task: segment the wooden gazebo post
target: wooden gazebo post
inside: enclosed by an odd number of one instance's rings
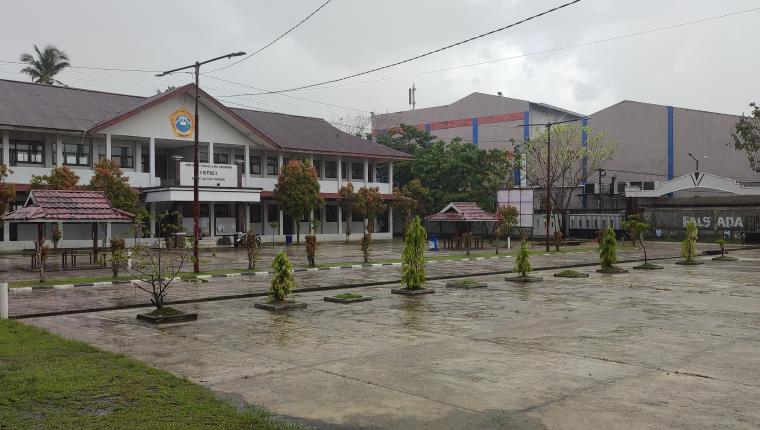
[[[98,256],[98,223],[93,221],[92,225],[93,253],[93,264],[97,264]]]

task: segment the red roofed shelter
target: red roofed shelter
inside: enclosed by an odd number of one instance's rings
[[[461,238],[460,234],[462,230],[472,232],[473,223],[482,223],[482,232],[489,235],[498,219],[496,215],[485,210],[480,207],[474,202],[452,202],[439,212],[425,218],[425,222],[437,222],[439,226],[439,232],[442,236],[443,230],[442,223],[454,223],[455,229],[454,237],[444,240],[444,246],[453,244],[461,248]],[[482,247],[482,237],[473,236],[474,242]]]
[[[133,214],[114,208],[103,191],[77,190],[31,190],[24,207],[4,215],[3,220],[7,222],[37,224],[38,228],[38,240],[45,240],[45,224],[52,223],[61,225],[67,223],[92,223],[93,256],[96,257],[98,246],[98,225],[105,222],[109,227],[111,223],[130,223],[135,219]]]

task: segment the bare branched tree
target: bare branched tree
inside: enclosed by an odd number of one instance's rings
[[[153,247],[138,244],[133,247],[130,260],[123,254],[119,256],[114,254],[114,258],[121,269],[137,280],[133,283],[136,288],[151,295],[151,303],[158,309],[163,309],[168,289],[179,279],[178,277],[185,263],[189,258],[192,247],[179,248],[168,250],[159,242],[157,247]]]
[[[361,138],[371,140],[371,131],[372,125],[371,120],[371,116],[368,114],[358,112],[356,113],[350,113],[342,116],[336,115],[331,122],[339,129],[347,133]]]

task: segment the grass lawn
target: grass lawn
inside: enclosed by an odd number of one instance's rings
[[[196,384],[122,356],[98,350],[82,342],[67,340],[34,327],[9,320],[1,320],[0,328],[0,429],[263,429],[301,429],[296,425],[272,418],[266,410],[253,407],[241,408],[218,398],[210,391]]]

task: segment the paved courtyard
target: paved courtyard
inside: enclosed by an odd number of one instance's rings
[[[527,285],[505,282],[503,274],[476,278],[488,282],[488,289],[466,290],[446,289],[442,280],[429,282],[437,293],[414,298],[390,295],[390,285],[350,289],[374,297],[372,302],[344,305],[323,302],[324,292],[300,293],[297,299],[308,304],[308,309],[278,314],[252,308],[258,298],[192,303],[177,307],[200,314],[197,322],[156,327],[136,322],[135,309],[24,319],[59,334],[130,356],[196,381],[235,401],[261,404],[279,414],[319,428],[469,429],[760,428],[760,280],[757,268],[760,250],[745,250],[734,253],[741,261],[686,267],[663,261],[664,270],[600,276],[590,268],[579,269],[592,274],[588,279],[555,279],[550,271],[537,272],[545,282]],[[380,276],[380,267],[330,272],[331,276],[350,272],[369,280]],[[476,267],[489,261],[470,261],[454,268],[462,273],[464,265]],[[31,292],[11,299],[32,302]],[[211,280],[210,289],[230,280]]]

